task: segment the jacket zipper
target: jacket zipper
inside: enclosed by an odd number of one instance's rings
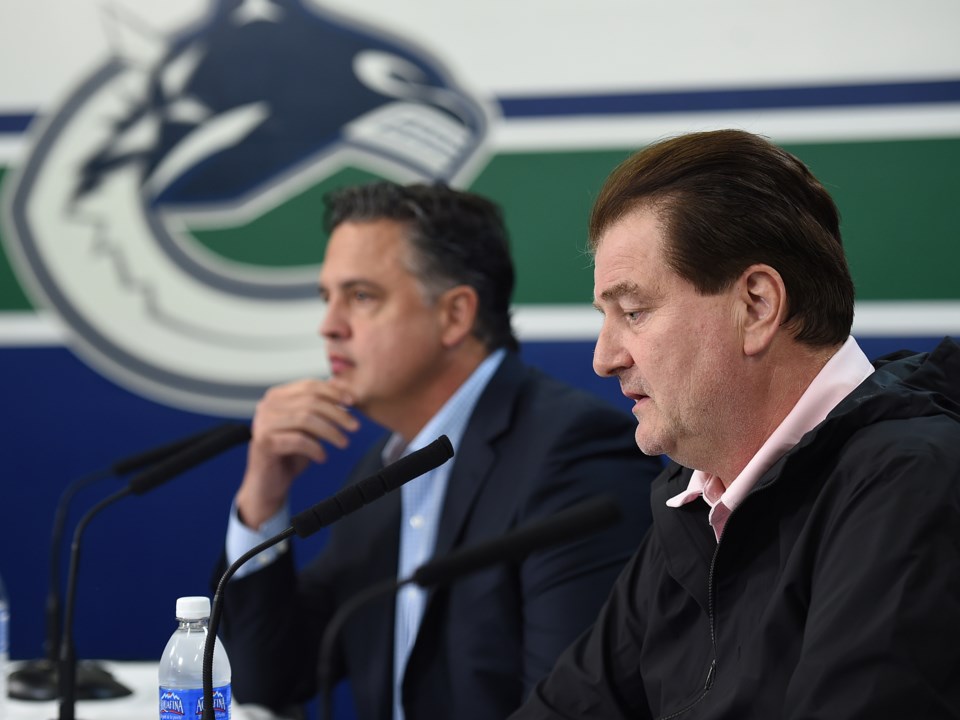
[[[714,573],[718,554],[723,535],[722,535],[712,556],[708,578],[708,615],[711,644],[713,649],[714,657],[708,669],[702,692],[688,705],[683,708],[668,715],[660,716],[657,720],[670,720],[691,711],[704,699],[712,687],[715,679],[718,653],[717,648],[714,611]],[[737,507],[733,509],[728,517],[724,527],[728,527],[731,519],[748,498],[762,492],[773,485],[779,480],[779,476],[772,481],[763,486],[754,488]]]
[[[700,694],[688,705],[668,715],[660,716],[657,720],[670,720],[691,711],[706,697],[712,687],[716,672],[717,652],[713,605],[713,584],[714,570],[719,549],[719,541],[712,557],[708,579],[708,614],[711,643],[714,655],[707,672],[704,686]]]

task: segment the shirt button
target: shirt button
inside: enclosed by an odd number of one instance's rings
[[[415,529],[419,529],[423,527],[425,521],[422,515],[415,515],[410,518],[409,523],[411,527]]]

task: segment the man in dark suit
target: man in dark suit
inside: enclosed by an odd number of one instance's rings
[[[337,523],[322,554],[297,574],[291,553],[282,545],[232,582],[224,595],[223,636],[233,667],[233,690],[238,700],[277,708],[309,699],[316,691],[319,640],[332,615],[346,600],[379,581],[409,574],[428,558],[480,542],[599,494],[612,494],[620,503],[625,521],[601,533],[476,574],[429,592],[412,587],[364,606],[341,629],[334,659],[337,676],[350,676],[359,720],[500,719],[516,708],[561,652],[589,624],[650,522],[648,486],[661,464],[637,451],[630,417],[521,363],[509,313],[514,274],[499,208],[483,198],[440,186],[377,184],[346,189],[328,199],[327,224],[331,234],[318,284],[327,309],[321,328],[331,365],[330,380],[302,380],[270,390],[257,408],[245,477],[237,495],[228,540],[228,560],[288,525],[287,498],[292,481],[312,462],[324,463],[329,449],[347,446],[357,410],[392,431],[358,463],[350,482],[367,476],[394,459],[446,433],[457,451],[453,460]]]

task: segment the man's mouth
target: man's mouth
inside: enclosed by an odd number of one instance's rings
[[[331,373],[336,376],[354,367],[354,364],[351,360],[344,356],[332,354],[328,357]]]
[[[634,403],[633,411],[635,412],[644,403],[649,400],[649,396],[642,393],[634,392],[624,389],[622,389],[623,395],[635,402]]]

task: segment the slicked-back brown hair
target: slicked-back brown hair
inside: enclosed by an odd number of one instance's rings
[[[661,141],[633,154],[610,174],[594,205],[589,224],[589,248],[595,253],[605,232],[631,212],[646,207],[656,213],[665,236],[664,256],[669,267],[706,296],[728,289],[748,266],[762,262],[778,270],[786,286],[788,307],[787,325],[797,340],[812,346],[831,346],[845,341],[853,322],[854,289],[842,245],[837,208],[827,191],[800,160],[763,138],[744,131],[722,130],[689,134]]]

